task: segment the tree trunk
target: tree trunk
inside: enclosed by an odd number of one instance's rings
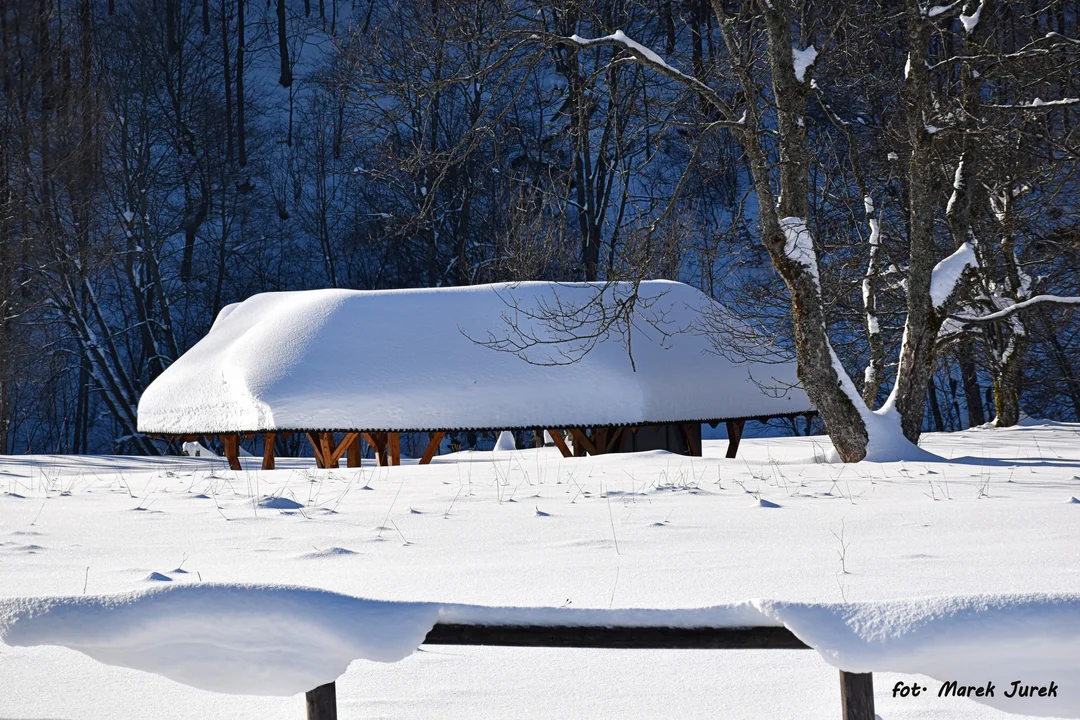
[[[791,297],[796,359],[800,381],[820,415],[837,452],[845,463],[864,459],[870,435],[859,406],[863,403],[832,349],[828,335],[813,245],[806,223],[809,207],[809,154],[806,141],[804,116],[810,79],[808,71],[800,81],[795,74],[790,12],[787,0],[776,0],[765,9],[774,100],[777,107],[780,162],[780,194],[778,202],[772,190],[770,167],[766,150],[762,147],[758,111],[753,103],[748,103],[742,125],[735,132],[747,156],[761,218],[761,240],[788,289]],[[728,50],[735,59],[742,55],[720,2],[712,3]],[[747,64],[737,64],[735,71],[746,97],[757,96],[756,85]],[[793,248],[798,254],[789,252],[789,234]]]
[[[933,110],[929,70],[925,62],[933,26],[925,17],[918,0],[908,0],[907,18],[910,62],[905,90],[906,122],[911,148],[907,171],[909,252],[907,278],[907,314],[893,397],[904,435],[913,443],[917,442],[921,432],[925,412],[927,392],[935,358],[935,341],[943,319],[933,306],[930,289],[937,250],[934,240],[935,198],[931,169],[934,163],[932,136],[926,127],[925,120]]]
[[[237,23],[238,41],[236,55],[236,88],[237,104],[236,109],[238,160],[240,167],[246,167],[247,161],[245,118],[244,74],[245,36],[245,19],[244,12],[246,0],[237,0]]]
[[[1022,386],[1023,354],[1027,342],[1021,335],[1012,339],[1011,352],[1008,352],[1001,367],[997,369],[994,379],[994,392],[995,406],[997,414],[994,422],[995,427],[1011,427],[1016,425],[1020,418],[1020,401]]]
[[[1052,327],[1044,311],[1041,318],[1046,329],[1055,362],[1058,366],[1066,385],[1066,391],[1071,401],[1074,413],[1074,420],[1080,421],[1080,381],[1072,365],[1072,360],[1067,354],[1058,336],[1056,329]],[[0,417],[0,423],[4,418]]]
[[[292,83],[292,73],[289,58],[287,35],[286,15],[285,0],[277,0],[277,20],[278,38],[280,62],[280,75],[279,82],[282,87],[290,87]]]
[[[974,340],[965,337],[960,343],[957,349],[957,356],[963,387],[969,427],[973,427],[985,424],[986,420],[982,402],[982,398],[973,352]]]

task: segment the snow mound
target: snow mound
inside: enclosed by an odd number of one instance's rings
[[[0,640],[11,646],[58,645],[74,649],[106,664],[147,671],[199,689],[234,694],[286,696],[304,692],[337,679],[355,658],[389,663],[403,659],[418,647],[438,618],[438,606],[421,603],[398,603],[373,601],[317,590],[291,587],[224,585],[172,585],[127,595],[0,599]]]
[[[304,505],[292,499],[279,496],[265,496],[258,501],[258,506],[262,508],[284,510],[299,510],[304,508]]]
[[[517,450],[515,438],[512,432],[503,430],[499,435],[494,447],[494,452],[508,452]]]
[[[139,401],[139,430],[152,433],[256,432],[266,430],[440,430],[541,428],[675,422],[778,415],[808,411],[812,405],[799,387],[794,363],[738,363],[718,355],[706,331],[719,306],[695,288],[676,282],[654,281],[640,283],[510,283],[434,289],[359,291],[334,289],[258,294],[222,310],[208,334],[149,385]],[[625,316],[614,310],[620,302],[634,309]]]
[[[300,555],[298,559],[318,559],[342,557],[353,556],[358,554],[357,552],[343,547],[334,546],[322,549],[316,549],[310,552]]]
[[[805,643],[816,649],[826,662],[848,672],[892,672],[927,675],[943,682],[956,681],[959,686],[985,686],[988,681],[996,686],[995,695],[971,698],[1004,711],[1041,716],[1080,717],[1080,595],[1017,594],[915,599],[871,603],[815,604],[756,601],[755,606],[768,617],[781,622]],[[1018,679],[1023,684],[1047,686],[1053,681],[1059,686],[1057,697],[1004,697]]]

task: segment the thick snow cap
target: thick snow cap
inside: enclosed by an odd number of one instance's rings
[[[714,328],[723,308],[692,287],[664,280],[641,283],[514,283],[452,288],[372,291],[324,290],[259,294],[222,310],[209,333],[162,374],[145,390],[138,408],[140,432],[177,434],[278,430],[340,430],[403,431],[623,425],[775,416],[809,411],[812,405],[798,385],[794,363],[738,363],[718,354],[705,328]]]

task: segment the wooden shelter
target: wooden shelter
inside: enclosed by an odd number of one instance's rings
[[[728,425],[729,458],[737,451],[745,420],[800,416],[814,410],[799,386],[793,362],[735,362],[716,351],[712,338],[720,315],[729,326],[733,322],[714,301],[682,283],[655,281],[643,283],[526,283],[399,291],[327,290],[262,294],[223,309],[208,334],[149,385],[139,403],[139,429],[150,434],[187,439],[218,435],[231,468],[238,469],[241,438],[263,435],[263,469],[273,469],[275,438],[300,432],[310,443],[319,467],[360,466],[363,442],[373,449],[377,465],[400,465],[402,433],[428,433],[428,443],[419,463],[430,463],[447,432],[519,430],[547,431],[564,457],[662,449],[687,455],[701,455],[701,423]]]

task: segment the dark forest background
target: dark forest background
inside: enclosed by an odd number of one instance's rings
[[[140,391],[206,332],[222,306],[264,291],[335,287],[363,289],[470,284],[511,280],[679,279],[713,296],[764,334],[790,348],[790,302],[758,239],[753,193],[741,147],[696,94],[626,57],[620,45],[577,47],[558,38],[605,36],[619,29],[731,100],[739,90],[708,0],[623,0],[550,4],[458,0],[0,0],[0,453],[160,452],[161,446],[134,431]],[[930,53],[934,152],[924,171],[933,181],[940,260],[956,246],[949,222],[960,157],[973,164],[969,226],[978,237],[981,266],[961,306],[986,313],[1039,294],[1080,296],[1080,132],[1080,3],[1062,1],[962,2],[915,10],[936,18]],[[862,285],[872,279],[886,376],[896,359],[903,320],[908,146],[900,119],[911,1],[792,3],[801,48],[815,43],[814,91],[806,119],[813,193],[812,222],[836,350],[854,378],[872,360]],[[1030,416],[1080,421],[1080,318],[1073,305],[1037,304],[995,323],[945,324],[924,420],[927,430],[952,430],[991,421],[1001,393],[1013,393]],[[748,40],[746,73],[766,75],[758,2],[721,3]],[[864,215],[875,217],[881,232],[875,259]],[[976,97],[964,97],[973,77],[983,78]],[[719,338],[734,353],[749,339]]]

